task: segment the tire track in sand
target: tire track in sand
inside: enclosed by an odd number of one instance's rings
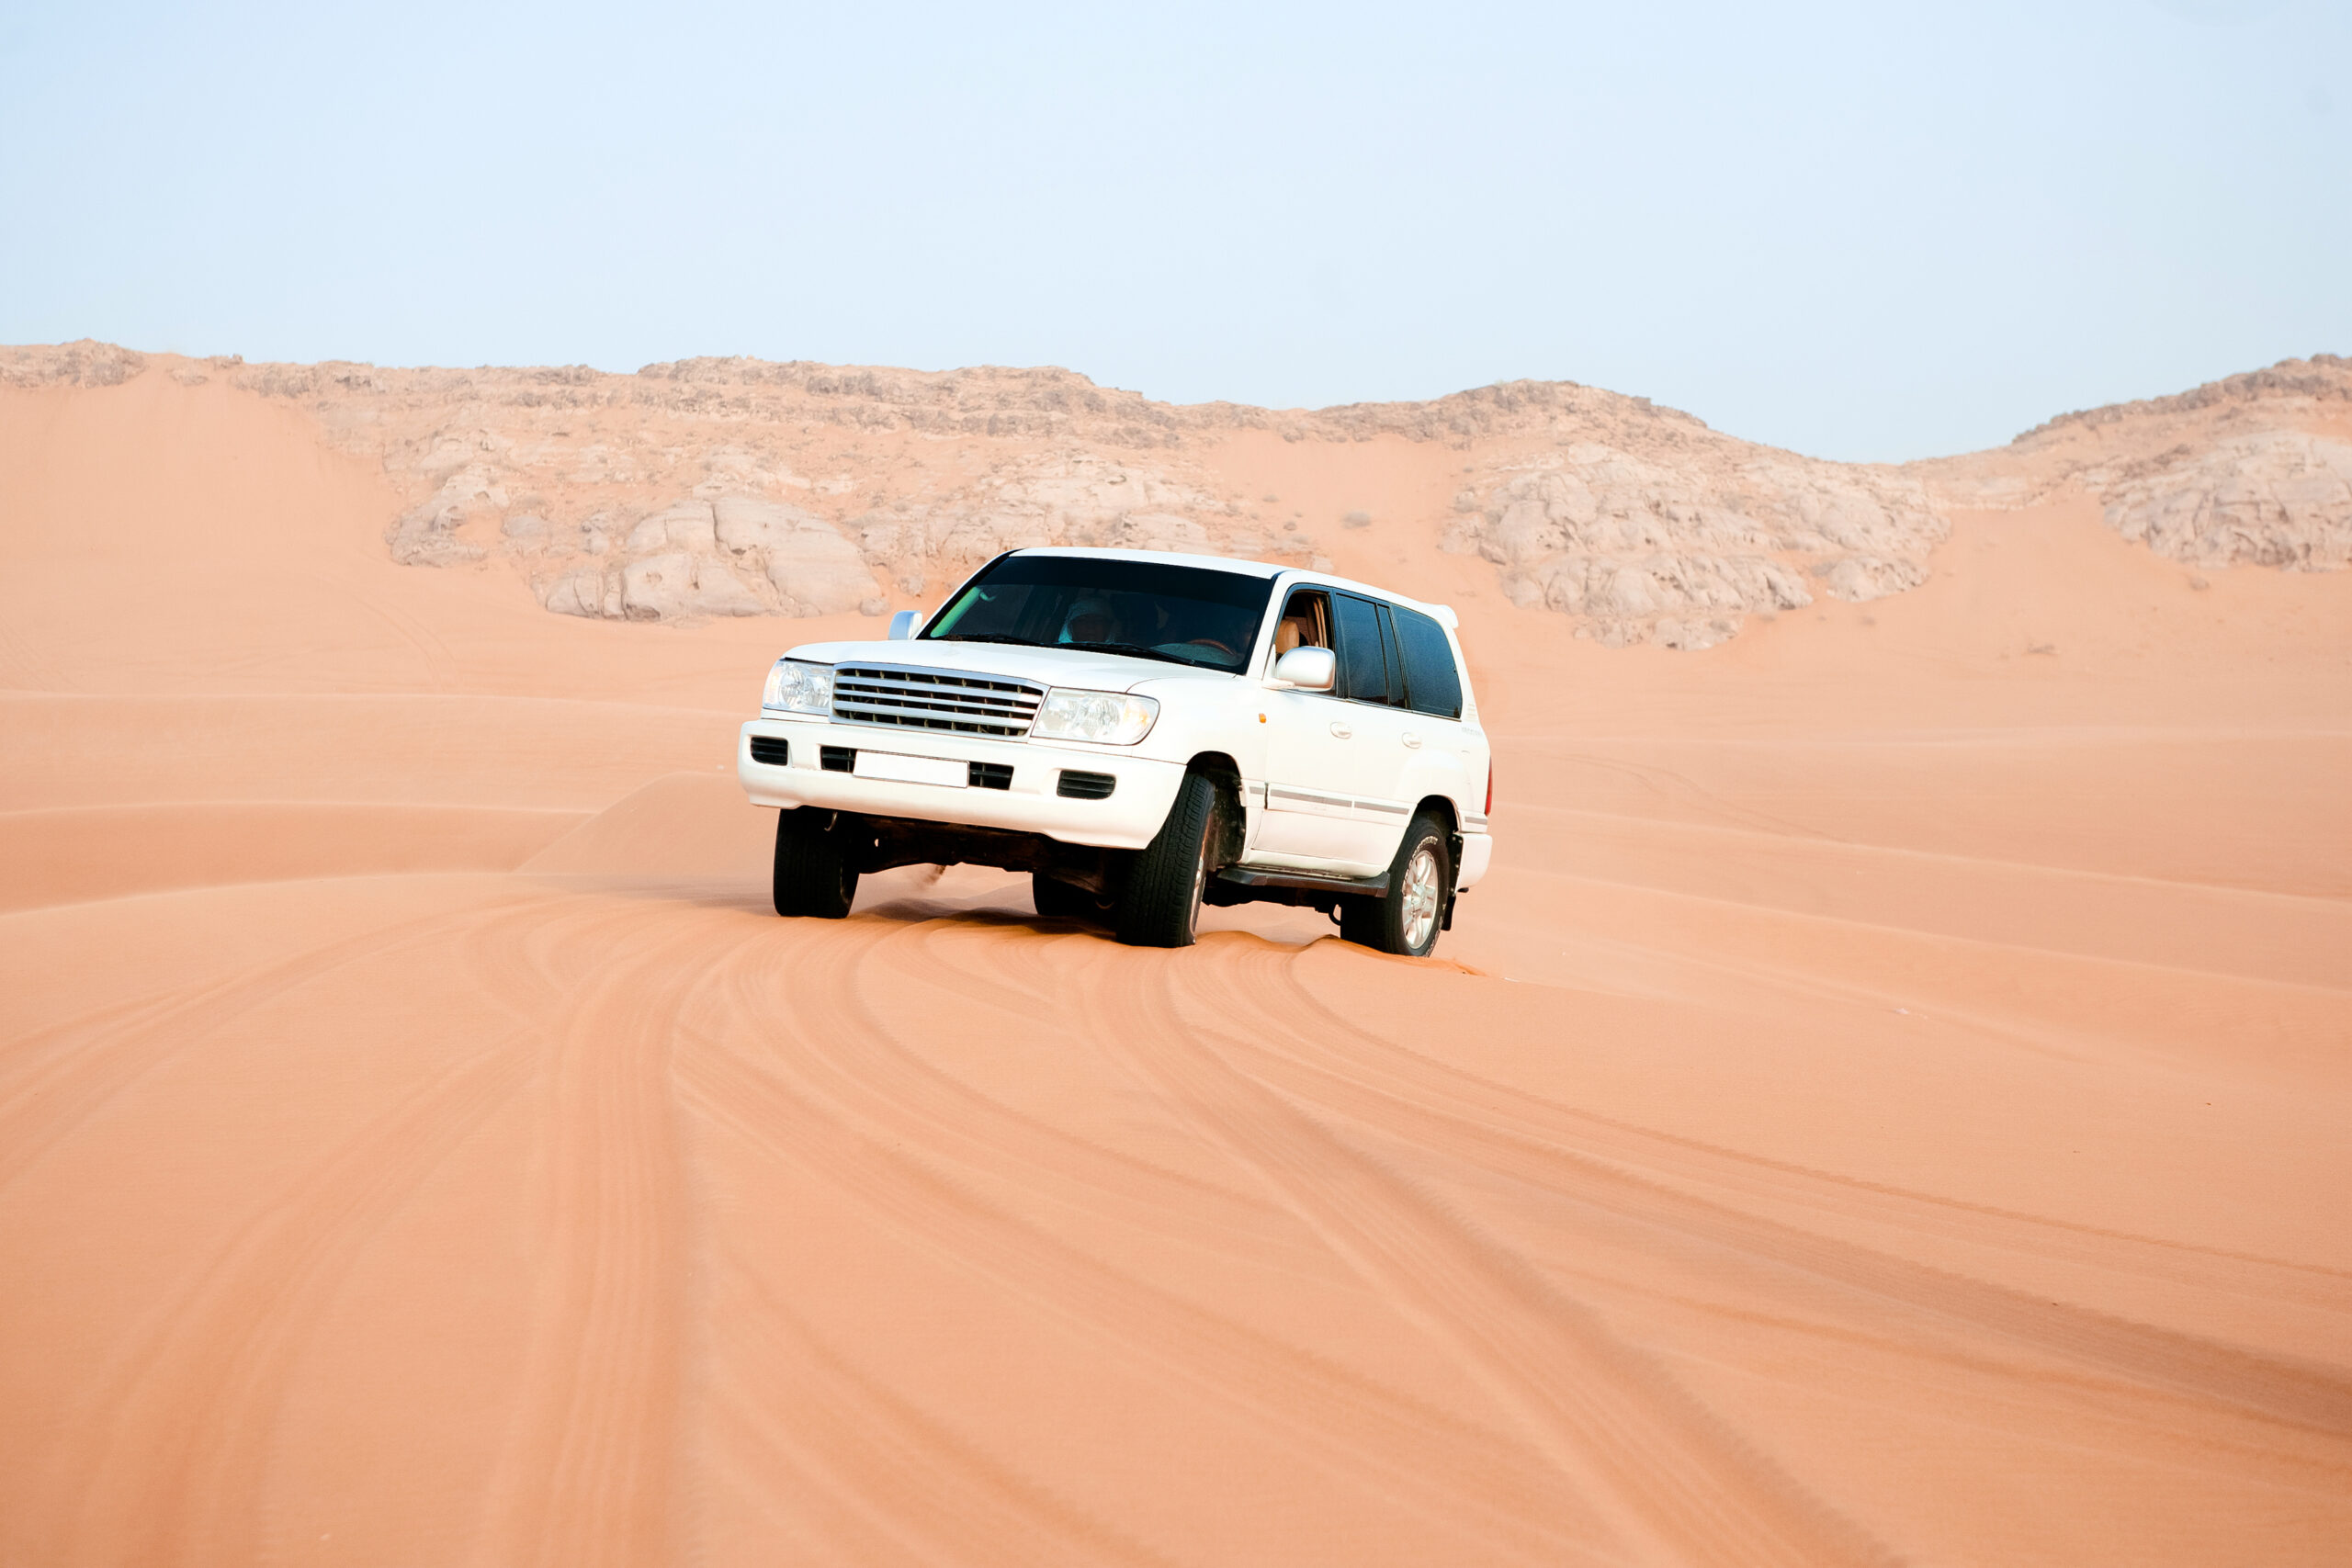
[[[859,1111],[864,1096],[826,1066],[825,1039],[779,1032],[773,1013],[746,1032],[739,1015],[725,1035],[697,1041],[679,1057],[679,1077],[695,1111],[865,1207],[938,1257],[953,1260],[991,1288],[1027,1303],[1148,1371],[1173,1393],[1216,1406],[1259,1428],[1281,1434],[1302,1453],[1361,1486],[1370,1477],[1402,1506],[1528,1562],[1556,1562],[1589,1552],[1590,1518],[1549,1467],[1510,1437],[1368,1380],[1325,1358],[1143,1281],[954,1180]],[[855,977],[757,943],[739,948],[726,962],[770,970],[769,993],[781,998],[817,982],[854,988]]]
[[[946,919],[867,931],[849,927],[814,938],[815,951],[804,946],[808,976],[787,994],[754,989],[749,966],[729,971],[734,999],[743,1015],[790,1018],[795,1039],[810,1043],[798,1060],[837,1075],[829,1087],[878,1134],[906,1139],[936,1161],[1009,1183],[1058,1206],[1075,1204],[1120,1224],[1145,1227],[1189,1247],[1263,1259],[1280,1252],[1291,1224],[1277,1206],[1243,1186],[1214,1182],[1124,1151],[1006,1103],[943,1069],[917,1047],[937,1033],[922,1024],[893,1023],[892,1012],[913,1000],[910,987],[937,987],[959,1009],[990,1008],[1022,1032],[1073,1053],[1080,1047],[1049,974],[1026,955],[1035,941]],[[1035,973],[1035,987],[997,979],[967,984],[972,966],[955,961],[965,947],[1006,954],[1001,974]]]
[[[1243,962],[1204,1012],[1227,1016],[1238,998],[1251,1007],[1251,1039],[1231,1038],[1226,1047],[1289,1094],[1434,1152],[1571,1197],[1661,1233],[1661,1246],[1704,1244],[1747,1256],[1769,1267],[1827,1280],[1881,1303],[1896,1303],[1982,1334],[2064,1357],[2124,1379],[2341,1438],[2352,1438],[2352,1381],[2339,1369],[2294,1360],[2033,1295],[1733,1208],[1631,1171],[1588,1147],[1592,1130],[1578,1128],[1577,1111],[1510,1093],[1374,1033],[1310,997],[1279,958],[1270,955]],[[1326,1043],[1338,1034],[1358,1048],[1340,1053]]]
[[[725,1269],[727,1291],[748,1299],[766,1333],[738,1343],[729,1377],[712,1393],[727,1435],[767,1461],[753,1495],[773,1512],[778,1471],[792,1478],[791,1507],[857,1562],[950,1562],[1007,1568],[1170,1568],[1168,1560],[999,1460],[863,1372],[826,1342],[739,1258]]]
[[[0,1190],[4,1190],[46,1151],[124,1091],[237,1018],[354,964],[415,950],[439,940],[451,921],[488,912],[479,908],[462,915],[440,911],[337,941],[199,987],[193,995],[150,998],[97,1009],[6,1043],[10,1069],[0,1080]],[[492,909],[548,904],[543,896],[519,895],[499,900]]]
[[[1815,1568],[1893,1562],[1893,1555],[1739,1438],[1647,1355],[1616,1337],[1592,1309],[1562,1294],[1522,1259],[1346,1143],[1292,1100],[1238,1066],[1179,1014],[1172,957],[1140,953],[1112,979],[1098,961],[1078,975],[1076,988],[1104,1042],[1184,1120],[1260,1175],[1341,1257],[1451,1351],[1500,1404],[1520,1418],[1545,1456],[1599,1508],[1628,1545],[1664,1561],[1738,1568]]]
[[[1343,1062],[1353,1079],[1380,1084],[1409,1102],[1449,1107],[1476,1122],[1498,1122],[1633,1168],[1844,1214],[1864,1207],[1881,1222],[2066,1259],[2118,1267],[2118,1251],[2128,1253],[2131,1271],[2210,1289],[2244,1290],[2248,1269],[2260,1270],[2262,1292],[2333,1312],[2352,1314],[2352,1270],[2071,1222],[1836,1173],[1615,1119],[1490,1078],[1378,1032],[1325,1000],[1301,979],[1302,963],[1286,955],[1246,954],[1233,976],[1303,1061]],[[1324,1043],[1333,1036],[1353,1038],[1363,1050],[1336,1055]],[[1849,994],[1806,984],[1803,994],[1853,999]],[[1852,993],[1875,1005],[1886,998],[1871,992]],[[2007,1027],[1996,1020],[1982,1026],[1996,1033]]]
[[[522,1085],[529,1062],[512,1035],[482,1048],[372,1121],[300,1181],[243,1222],[196,1276],[156,1306],[66,1419],[44,1496],[61,1502],[53,1562],[86,1556],[141,1562],[254,1561],[260,1553],[256,1509],[278,1409],[298,1356],[352,1265],[412,1193]]]
[[[230,1227],[223,1238],[117,1337],[117,1348],[60,1418],[47,1481],[18,1517],[54,1534],[58,1560],[96,1545],[98,1556],[141,1562],[249,1561],[263,1552],[259,1507],[280,1410],[300,1360],[352,1269],[417,1190],[519,1090],[533,1066],[526,1023],[522,1021],[375,1115]],[[196,1018],[204,1027],[169,1044],[166,1055],[196,1047],[203,1034],[233,1025],[257,985],[276,994],[319,985],[368,957],[364,936],[208,987],[192,1008],[141,1004],[147,1029]],[[544,923],[547,899],[506,899],[377,931],[374,956],[510,944]]]
[[[685,1188],[677,1142],[671,1058],[681,1010],[729,936],[741,942],[741,928],[708,910],[668,911],[657,925],[642,910],[599,902],[530,938],[541,955],[526,983],[536,990],[570,958],[595,976],[556,1007],[539,1080],[533,1234],[546,1237],[515,1415],[482,1496],[487,1509],[474,1560],[501,1568],[524,1562],[573,1568],[664,1562],[676,1554],[673,1506],[687,1268]]]

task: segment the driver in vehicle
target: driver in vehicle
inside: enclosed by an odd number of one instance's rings
[[[1077,600],[1069,612],[1057,641],[1062,644],[1109,644],[1120,641],[1121,624],[1107,603],[1097,596]]]
[[[1277,626],[1275,637],[1275,656],[1279,656],[1299,647],[1328,647],[1328,640],[1319,631],[1317,613],[1319,603],[1312,594],[1299,593],[1294,595],[1286,605],[1283,616]]]

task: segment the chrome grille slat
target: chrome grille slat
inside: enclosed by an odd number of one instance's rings
[[[971,671],[879,665],[842,665],[835,668],[832,715],[836,721],[1014,738],[1025,736],[1046,692],[1042,684]]]

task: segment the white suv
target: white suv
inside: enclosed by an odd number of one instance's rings
[[[1336,918],[1346,938],[1394,953],[1426,955],[1490,860],[1491,761],[1448,610],[1336,578],[1260,563],[1155,552],[1036,547],[988,561],[925,624],[900,611],[888,641],[826,642],[796,648],[770,671],[759,716],[741,727],[737,774],[754,805],[781,807],[773,872],[778,914],[838,918],[847,913],[859,874],[910,863],[976,863],[1031,873],[1039,913],[1104,919],[1128,943],[1176,947],[1193,942],[1201,906],[1263,900],[1316,908]]]

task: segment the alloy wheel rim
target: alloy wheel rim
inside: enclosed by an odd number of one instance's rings
[[[1405,944],[1417,952],[1425,946],[1433,933],[1440,906],[1436,854],[1427,844],[1419,847],[1408,863],[1403,882],[1401,915]]]

